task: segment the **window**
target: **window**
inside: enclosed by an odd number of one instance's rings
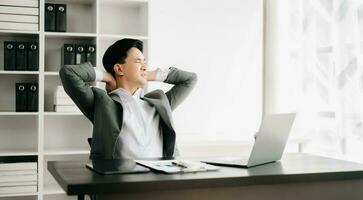
[[[297,1],[281,0],[268,2],[268,13],[273,18],[268,18],[269,30],[269,54],[267,62],[268,71],[274,71],[275,77],[271,82],[274,95],[270,95],[270,109],[275,108],[275,111],[286,109],[286,105],[293,105],[288,109],[297,111],[298,117],[293,132],[297,136],[305,138],[310,141],[304,151],[335,157],[339,157],[359,161],[363,161],[359,155],[363,141],[362,123],[363,93],[363,82],[362,65],[363,51],[362,47],[363,37],[363,2],[353,0],[328,0],[312,1],[301,0]]]

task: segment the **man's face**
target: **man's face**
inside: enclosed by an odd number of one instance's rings
[[[125,62],[122,66],[123,76],[129,83],[134,85],[138,87],[143,87],[147,82],[147,67],[145,63],[145,59],[143,53],[138,49],[134,47],[130,49],[129,48]]]

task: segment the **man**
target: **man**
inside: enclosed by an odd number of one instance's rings
[[[106,51],[103,57],[103,65],[107,72],[103,72],[92,67],[91,63],[86,63],[79,65],[70,65],[62,67],[59,73],[65,90],[82,112],[93,124],[93,131],[90,159],[101,158],[105,159],[126,158],[132,159],[150,157],[172,157],[176,155],[175,134],[171,112],[188,96],[197,81],[197,77],[195,73],[186,72],[173,67],[163,70],[159,69],[152,71],[148,71],[143,53],[143,45],[141,41],[132,39],[122,39],[111,45]],[[144,95],[142,89],[148,81],[162,81],[174,85],[169,91],[165,93],[161,90],[156,90]],[[106,89],[108,93],[98,88],[90,87],[86,82],[101,81],[106,82]]]

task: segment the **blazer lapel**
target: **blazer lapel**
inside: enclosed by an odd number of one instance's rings
[[[175,130],[173,128],[172,120],[171,122],[172,115],[171,108],[170,110],[169,102],[167,98],[163,93],[161,90],[156,90],[149,93],[148,93],[143,97],[141,98],[153,105],[163,121],[171,130]]]

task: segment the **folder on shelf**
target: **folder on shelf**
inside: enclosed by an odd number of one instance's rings
[[[39,54],[38,43],[34,42],[30,42],[29,44],[28,42],[27,54],[28,52],[28,57],[27,70],[32,71],[37,71],[39,67]]]
[[[12,186],[0,187],[0,194],[11,194],[30,193],[37,192],[37,184],[33,185],[24,185]]]
[[[51,4],[47,3],[45,5],[45,31],[55,31],[55,4]]]
[[[0,159],[0,172],[12,170],[37,170],[37,156],[1,156]]]
[[[16,70],[26,70],[27,68],[27,52],[26,43],[24,42],[20,42],[16,43]]]
[[[74,44],[64,44],[62,51],[62,66],[67,65],[74,65],[75,63],[75,49]]]
[[[91,62],[92,66],[94,66],[95,68],[96,64],[96,46],[92,44],[91,45],[87,45],[86,52],[86,60],[87,62]]]
[[[38,2],[39,4],[38,0],[15,0],[17,1],[11,0],[1,0],[1,4],[4,5],[9,6],[13,6],[30,7],[38,7]]]
[[[1,14],[0,12],[0,21],[12,22],[21,23],[25,23],[38,24],[39,22],[39,17],[34,15],[29,15],[11,14]]]
[[[26,175],[37,174],[37,170],[36,169],[30,170],[17,170],[11,169],[9,170],[0,170],[0,177],[2,176],[17,175]],[[3,185],[5,184],[0,184],[0,188]]]
[[[20,183],[18,184],[22,184],[20,182],[30,181],[37,181],[37,174],[28,174],[26,175],[15,175],[1,176],[0,179],[0,183],[4,183],[9,182],[7,183],[14,182],[18,182]]]
[[[38,178],[37,156],[0,156],[0,194],[8,194],[12,193],[16,194],[28,192],[37,192]]]
[[[30,7],[12,6],[7,6],[1,5],[0,8],[0,13],[7,14],[15,14],[26,15],[30,15],[39,16],[39,8],[35,7]],[[14,2],[16,2],[15,0]]]
[[[66,24],[67,26],[66,15],[67,11],[66,4],[55,4],[55,18],[56,24],[55,22],[56,27],[55,30],[59,32],[66,32]]]
[[[76,44],[75,46],[76,50],[76,59],[75,64],[80,64],[86,62],[86,52],[85,45],[80,44]]]
[[[28,86],[27,93],[27,111],[32,112],[37,112],[38,110],[38,84],[36,83],[28,83],[27,86]]]
[[[26,83],[16,83],[16,112],[25,112],[27,109],[27,93],[26,88],[27,90]]]
[[[38,31],[38,23],[29,23],[11,22],[1,22],[0,20],[0,29],[7,30],[19,30],[34,31]]]
[[[5,41],[4,44],[4,70],[15,70],[16,68],[16,62],[15,64],[16,58],[16,46],[15,42],[11,41]]]

